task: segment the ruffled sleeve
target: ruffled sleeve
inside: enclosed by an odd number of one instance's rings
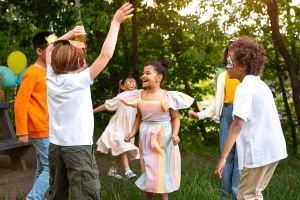
[[[118,109],[119,101],[118,99],[114,98],[113,99],[109,99],[105,101],[104,105],[107,110],[110,111],[116,111]]]
[[[187,108],[191,106],[194,100],[195,99],[181,92],[173,91],[168,91],[166,96],[164,100],[162,102],[162,106],[166,112],[169,108],[171,108],[175,110],[183,109]]]
[[[117,99],[123,103],[127,106],[130,106],[136,108],[138,104],[139,94],[140,90],[133,90],[129,91],[125,91],[121,93],[115,97]]]

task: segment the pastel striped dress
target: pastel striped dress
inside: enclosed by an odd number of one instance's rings
[[[154,193],[169,193],[178,190],[180,186],[181,172],[181,159],[178,145],[175,146],[171,140],[172,134],[171,120],[169,110],[170,108],[176,110],[190,107],[194,99],[191,97],[183,93],[174,91],[169,91],[164,99],[156,101],[150,101],[141,99],[141,94],[142,90],[138,91],[129,91],[121,93],[118,97],[124,104],[134,107],[137,107],[140,111],[142,115],[142,122],[140,126],[139,137],[139,143],[140,159],[142,175],[137,179],[136,184],[143,191]]]

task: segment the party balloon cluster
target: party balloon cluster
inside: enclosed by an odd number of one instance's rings
[[[7,63],[8,67],[4,66],[0,66],[0,71],[1,77],[0,86],[3,87],[11,87],[22,84],[21,83],[21,81],[22,77],[27,69],[26,67],[27,65],[27,59],[25,55],[25,54],[20,51],[14,51],[8,55]]]

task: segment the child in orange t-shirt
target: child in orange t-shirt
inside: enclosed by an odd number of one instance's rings
[[[33,38],[32,43],[38,57],[34,64],[30,66],[22,78],[22,82],[16,98],[14,108],[15,112],[16,134],[19,138],[19,143],[26,143],[30,140],[35,148],[36,152],[37,167],[36,172],[35,181],[31,191],[27,196],[26,199],[44,199],[49,186],[49,168],[48,164],[49,130],[49,124],[46,94],[47,90],[46,83],[46,77],[45,50],[48,46],[45,38],[49,36],[51,32],[43,31],[36,34]]]

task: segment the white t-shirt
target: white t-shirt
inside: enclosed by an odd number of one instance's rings
[[[244,120],[244,124],[236,141],[237,146],[239,170],[241,170],[245,167],[248,168],[254,168],[264,166],[287,157],[286,145],[274,99],[270,89],[263,81],[261,81],[259,76],[247,75],[239,85],[236,90],[234,99],[233,116],[237,116]]]
[[[93,141],[94,117],[91,96],[90,85],[94,82],[91,80],[89,68],[86,69],[80,73],[56,75],[49,64],[47,71],[46,81],[48,90],[47,93],[47,99],[49,115],[49,126],[50,128],[49,139],[51,143],[62,146],[88,145],[92,145]]]

